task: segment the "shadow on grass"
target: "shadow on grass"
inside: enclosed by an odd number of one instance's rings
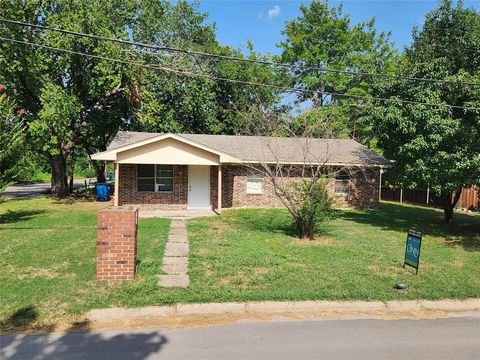
[[[443,213],[429,208],[387,203],[383,203],[378,210],[366,211],[345,211],[341,213],[340,218],[346,220],[379,228],[385,230],[402,232],[406,234],[409,228],[413,228],[422,232],[426,235],[431,235],[437,237],[444,237],[446,245],[457,246],[461,246],[468,251],[480,251],[480,216],[470,216],[463,214],[454,213],[454,222],[446,225],[443,221]]]
[[[337,210],[333,217],[384,230],[401,232],[406,234],[409,228],[414,228],[421,231],[425,234],[444,238],[447,245],[452,246],[461,246],[468,251],[480,251],[480,216],[472,216],[455,213],[453,224],[448,225],[443,222],[443,213],[438,210],[422,207],[388,203],[382,203],[378,210],[353,211],[349,210]],[[234,224],[239,228],[248,231],[271,233],[282,233],[288,236],[297,237],[296,228],[291,216],[286,210],[277,209],[261,210],[246,209],[235,211],[231,216],[227,216],[225,220]],[[329,230],[335,223],[329,222],[323,226],[324,233],[328,234]]]
[[[15,312],[6,321],[1,323],[1,328],[13,333],[33,331],[42,333],[42,335],[16,335],[2,336],[1,340],[0,355],[1,359],[17,360],[34,358],[39,360],[62,359],[72,358],[79,359],[85,359],[120,360],[125,359],[140,360],[149,358],[153,354],[158,354],[168,341],[159,331],[137,331],[129,333],[119,332],[111,334],[104,334],[96,332],[91,332],[88,321],[73,323],[66,332],[48,335],[55,330],[54,326],[33,326],[39,315],[34,306],[28,306]]]
[[[36,321],[38,317],[38,312],[33,305],[28,305],[28,306],[21,308],[17,310],[4,321],[0,322],[0,327],[3,329],[22,328],[26,328],[32,323]]]
[[[297,237],[297,229],[290,214],[286,210],[280,209],[243,209],[241,210],[234,210],[233,215],[226,218],[228,222],[231,222],[236,225],[241,229],[248,231],[271,233],[279,233],[294,237]]]
[[[7,212],[3,214],[0,215],[0,224],[14,223],[31,219],[33,217],[40,214],[45,213],[45,210],[16,210],[18,211],[7,210]]]

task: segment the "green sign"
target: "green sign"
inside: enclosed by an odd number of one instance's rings
[[[405,253],[404,268],[406,264],[407,265],[416,268],[416,272],[418,273],[420,253],[421,248],[422,234],[421,232],[411,229],[408,232]]]

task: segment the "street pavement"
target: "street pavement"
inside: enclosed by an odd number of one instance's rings
[[[3,194],[6,198],[13,199],[31,198],[44,196],[49,194],[51,185],[50,182],[38,182],[40,183],[26,184],[20,184],[12,185],[6,188]],[[84,185],[85,179],[74,180],[74,186],[79,186]],[[88,178],[87,181],[88,184]]]
[[[424,320],[323,320],[248,322],[202,328],[88,332],[78,333],[55,333],[39,336],[5,336],[0,338],[1,343],[0,360],[29,359],[37,360],[70,359],[108,360],[179,359],[337,359],[480,359],[480,315],[476,313],[444,319]]]

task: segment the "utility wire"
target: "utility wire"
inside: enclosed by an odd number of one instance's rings
[[[90,38],[98,40],[115,42],[134,46],[164,51],[185,53],[194,56],[200,56],[247,63],[253,63],[263,65],[293,69],[314,70],[322,72],[327,72],[357,76],[367,77],[386,78],[393,80],[400,80],[426,82],[450,84],[457,85],[480,86],[479,82],[458,81],[432,78],[414,77],[390,75],[383,73],[375,73],[328,68],[290,63],[280,63],[271,61],[245,58],[227,55],[221,55],[175,47],[150,44],[128,40],[107,37],[68,30],[42,25],[0,18],[0,22],[27,27],[32,27],[41,29],[54,31],[66,34]]]
[[[104,56],[85,53],[77,51],[54,47],[47,45],[34,43],[26,41],[0,37],[0,41],[5,41],[10,42],[48,49],[50,50],[78,55],[93,58],[146,68],[150,69],[179,74],[191,77],[199,77],[208,79],[262,87],[274,88],[278,90],[287,92],[309,94],[316,94],[311,90],[300,89],[271,84],[240,80],[197,73],[190,71],[181,70],[155,64],[148,64],[136,61],[128,61]],[[372,97],[326,91],[319,91],[317,92],[325,95],[343,97],[363,100],[363,99],[381,102],[389,102],[409,104],[422,105],[432,107],[480,111],[480,107],[470,107],[440,103],[429,103],[409,100],[390,98]],[[367,104],[344,104],[354,106],[366,106]]]

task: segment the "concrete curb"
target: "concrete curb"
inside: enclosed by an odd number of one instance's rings
[[[480,297],[479,299],[430,301],[426,300],[413,301],[389,301],[383,302],[375,301],[293,301],[279,302],[275,301],[210,303],[198,304],[178,304],[171,306],[152,306],[140,308],[111,308],[90,310],[86,315],[87,320],[95,321],[126,320],[136,318],[163,317],[189,315],[224,315],[233,314],[237,315],[262,314],[307,313],[313,314],[318,313],[352,313],[365,314],[372,313],[399,314],[408,312],[431,311],[454,312],[480,312]]]

